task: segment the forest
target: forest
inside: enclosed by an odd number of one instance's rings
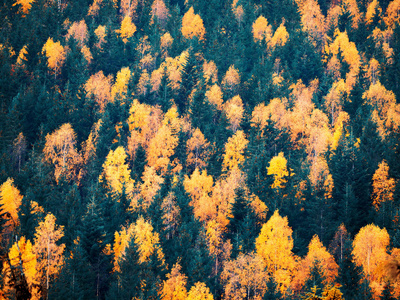
[[[0,2],[0,202],[0,299],[79,299],[222,300],[276,299],[341,300],[400,300],[400,0],[7,0]]]

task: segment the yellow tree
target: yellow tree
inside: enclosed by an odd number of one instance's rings
[[[74,180],[78,179],[79,168],[82,161],[81,155],[77,152],[76,145],[76,135],[72,127],[69,123],[64,124],[58,129],[52,133],[47,134],[45,146],[43,150],[46,160],[54,165],[55,169],[54,175],[57,182],[61,176],[68,180]]]
[[[19,224],[19,219],[18,214],[21,204],[23,196],[21,195],[19,191],[15,186],[12,178],[8,178],[6,182],[3,183],[0,187],[0,214],[3,215],[3,214],[10,220],[5,224],[11,226],[14,230]]]
[[[238,95],[235,96],[229,100],[227,102],[224,106],[224,110],[228,120],[230,124],[230,129],[234,132],[236,132],[243,118],[244,110],[243,103],[241,97]]]
[[[272,36],[272,31],[271,27],[268,23],[267,19],[263,16],[259,16],[255,21],[252,26],[252,30],[254,41],[260,43],[264,41],[267,43],[271,40]]]
[[[241,299],[262,299],[265,292],[268,279],[268,275],[265,269],[263,259],[254,253],[246,254],[241,253],[235,260],[229,260],[224,264],[224,268],[221,274],[221,279],[224,289],[224,299],[240,300]]]
[[[37,258],[37,271],[39,276],[39,280],[43,293],[43,297],[46,298],[49,290],[50,283],[59,273],[63,267],[64,261],[63,253],[65,248],[65,244],[58,244],[59,240],[64,236],[63,227],[56,224],[56,218],[50,213],[45,216],[44,221],[40,222],[36,228],[35,234],[33,251]]]
[[[205,31],[204,24],[203,26],[203,21],[200,16],[200,15],[194,13],[194,11],[193,7],[190,7],[190,8],[184,15],[182,19],[182,29],[181,27],[182,35],[187,39],[192,39],[193,37],[197,37],[200,41],[204,39]]]
[[[400,1],[398,0],[393,0],[392,2],[391,0],[386,10],[386,16],[384,17],[384,21],[386,25],[390,28],[394,29],[396,23],[398,23],[400,19]]]
[[[294,286],[296,290],[300,290],[306,281],[310,274],[311,268],[314,264],[318,263],[320,266],[322,271],[325,278],[324,284],[332,284],[337,276],[339,267],[335,261],[333,256],[327,250],[323,245],[318,236],[314,235],[308,246],[308,252],[305,258],[301,260],[295,278],[294,282]]]
[[[385,208],[384,203],[392,202],[394,198],[394,193],[396,185],[396,181],[392,178],[389,177],[389,167],[384,159],[379,165],[372,178],[373,182],[372,184],[373,188],[372,197],[374,206],[377,211],[383,206]]]
[[[108,75],[107,78],[103,73],[103,71],[100,71],[90,76],[85,85],[86,94],[89,98],[93,97],[95,101],[99,108],[99,112],[103,112],[107,104],[112,101],[111,92],[112,83],[113,79],[112,75]]]
[[[273,49],[278,46],[279,47],[284,46],[289,38],[289,33],[288,33],[284,24],[284,22],[282,22],[278,28],[276,30],[272,38],[271,39],[271,45],[272,49]]]
[[[115,100],[119,98],[119,99],[124,100],[127,94],[128,90],[128,85],[130,80],[133,75],[130,70],[129,67],[124,67],[117,73],[116,80],[114,84],[111,89],[111,99]]]
[[[17,0],[13,3],[13,7],[14,6],[20,5],[21,7],[23,16],[27,15],[32,6],[32,3],[36,1],[34,0]]]
[[[162,216],[162,220],[164,225],[164,229],[166,232],[166,238],[169,239],[173,237],[174,236],[178,226],[180,222],[180,209],[176,202],[176,198],[172,191],[164,199],[161,205],[161,209],[163,213]]]
[[[207,61],[205,60],[203,64],[203,75],[206,83],[216,84],[218,81],[218,70],[216,65],[215,62],[211,61]]]
[[[236,95],[237,89],[240,84],[240,76],[239,71],[233,66],[235,65],[231,65],[225,74],[221,83],[224,89],[232,94],[234,94],[230,96]]]
[[[245,156],[244,153],[247,146],[248,142],[243,131],[239,130],[231,137],[230,137],[225,145],[225,152],[223,155],[223,164],[222,162],[223,171],[227,172],[228,171],[239,168],[241,164],[243,164],[245,160]]]
[[[214,85],[213,85],[206,91],[205,96],[209,103],[213,105],[219,110],[221,110],[223,106],[222,107],[223,99],[223,94],[219,85],[215,83]]]
[[[74,38],[80,47],[83,47],[87,42],[89,38],[88,33],[88,29],[86,24],[84,20],[79,21],[81,22],[74,22],[68,30],[66,37],[67,42],[70,38]]]
[[[132,224],[127,228],[123,227],[120,231],[115,232],[114,237],[113,249],[114,259],[114,266],[113,271],[115,272],[119,272],[121,271],[120,266],[121,259],[124,257],[126,248],[130,245],[129,244],[133,237],[134,233],[134,224]]]
[[[162,125],[157,132],[150,142],[147,153],[147,157],[148,165],[155,168],[156,171],[166,172],[169,164],[171,164],[170,158],[175,152],[175,148],[177,147],[179,138],[172,131],[170,127],[166,125]]]
[[[154,1],[151,7],[152,22],[154,22],[154,20],[157,20],[158,24],[165,26],[168,18],[170,16],[169,11],[165,4],[163,0],[154,0]]]
[[[353,254],[355,263],[359,266],[362,266],[365,274],[372,281],[376,280],[378,268],[380,263],[388,258],[387,249],[389,245],[390,241],[390,237],[385,228],[381,229],[377,226],[373,224],[363,226],[355,237],[353,243]]]
[[[154,231],[153,226],[149,222],[145,221],[143,217],[140,217],[136,222],[133,228],[135,244],[138,246],[139,252],[139,262],[142,263],[148,261],[151,255],[155,254],[157,258],[160,262],[164,264],[164,255],[161,247],[158,233]]]
[[[64,48],[60,43],[61,42],[54,42],[52,38],[49,38],[42,48],[42,54],[45,54],[48,60],[47,61],[48,67],[53,70],[55,76],[55,78],[60,71],[60,70],[66,59],[66,52]]]
[[[163,283],[161,294],[161,300],[187,300],[187,291],[186,287],[187,283],[187,276],[181,273],[181,267],[179,263],[176,263],[169,274],[167,274],[167,279]]]
[[[274,156],[271,160],[269,164],[269,167],[267,167],[267,174],[269,175],[273,175],[274,177],[274,181],[272,185],[271,186],[273,189],[278,188],[283,188],[285,183],[288,181],[284,178],[290,175],[287,169],[287,161],[285,157],[284,156],[283,152],[281,152],[276,156]]]
[[[193,133],[191,138],[187,141],[186,148],[186,156],[187,154],[186,164],[190,171],[197,168],[202,169],[207,168],[209,158],[211,154],[209,148],[210,144],[204,136],[200,129],[196,128]]]
[[[124,190],[129,195],[133,190],[134,182],[132,178],[131,180],[129,167],[126,163],[127,155],[124,148],[120,145],[115,151],[111,150],[110,151],[106,158],[106,160],[103,165],[103,171],[99,178],[100,182],[104,182],[109,188],[113,192],[121,194]]]
[[[102,45],[106,43],[106,41],[105,39],[107,34],[107,30],[106,26],[99,25],[95,30],[94,32],[97,39],[97,43],[95,45],[97,48],[102,49]]]
[[[220,265],[224,263],[230,256],[232,247],[230,240],[224,241],[223,236],[223,227],[215,220],[210,220],[206,225],[206,235],[209,254],[215,259],[215,263],[213,272],[215,276],[219,273]]]
[[[344,103],[343,98],[347,92],[347,88],[343,79],[333,83],[331,88],[327,96],[325,96],[325,105],[327,112],[329,112],[331,119],[331,125],[334,125],[342,109]]]
[[[157,174],[156,169],[153,167],[146,166],[142,176],[142,180],[143,182],[140,187],[140,195],[143,200],[142,205],[142,209],[147,210],[153,202],[154,198],[157,194],[160,189],[164,181],[163,177]],[[137,203],[132,203],[133,208],[136,208]]]
[[[269,275],[274,277],[275,281],[278,285],[282,293],[286,293],[287,288],[290,286],[297,263],[296,258],[292,251],[293,247],[292,229],[289,226],[287,217],[280,217],[278,210],[276,210],[267,223],[264,224],[259,235],[256,240],[256,249],[257,253],[263,260]]]
[[[193,285],[188,293],[187,298],[187,300],[214,300],[212,293],[211,293],[209,288],[207,287],[205,283],[201,282],[196,282],[195,285]]]
[[[121,28],[115,31],[119,34],[119,35],[124,43],[125,45],[128,41],[128,39],[129,39],[133,36],[136,31],[136,27],[131,18],[129,15],[126,15],[122,21],[121,24]]]
[[[311,41],[317,49],[322,50],[325,42],[326,36],[326,32],[327,28],[324,15],[322,13],[318,1],[314,0],[307,0],[303,1],[296,1],[299,5],[299,9],[301,17],[301,21],[302,25],[304,31],[308,33]]]

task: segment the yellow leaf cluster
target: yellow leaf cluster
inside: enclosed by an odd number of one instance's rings
[[[142,204],[142,208],[146,211],[152,203],[154,198],[157,194],[161,188],[162,183],[163,185],[164,179],[162,176],[158,175],[154,167],[152,167],[146,166],[142,176],[142,180],[143,182],[141,186],[140,187],[140,195],[142,196],[143,200]]]
[[[16,0],[13,4],[13,6],[20,5],[21,5],[22,11],[23,16],[27,15],[32,6],[32,3],[36,1],[34,0]]]
[[[111,92],[112,83],[113,79],[112,75],[108,75],[107,78],[103,73],[103,71],[100,71],[95,74],[91,75],[85,84],[85,89],[87,97],[93,97],[95,101],[99,108],[99,112],[103,112],[108,103],[112,101]]]
[[[209,151],[210,144],[204,136],[200,129],[196,128],[196,129],[193,133],[192,137],[187,141],[186,148],[186,152],[187,156],[186,163],[187,167],[191,167],[195,169],[200,168],[198,169],[203,169],[207,166],[210,155],[210,149]]]
[[[278,155],[272,158],[267,169],[267,174],[269,175],[273,175],[274,177],[274,181],[272,185],[271,184],[271,188],[275,189],[276,188],[283,188],[285,183],[288,181],[284,178],[290,175],[287,169],[287,161],[282,151]]]
[[[331,124],[335,124],[337,118],[342,110],[342,107],[344,103],[343,98],[347,92],[347,88],[344,80],[340,78],[340,80],[333,83],[331,88],[328,93],[325,97],[325,104],[326,110],[330,113],[331,119]]]
[[[264,267],[264,263],[261,257],[254,253],[246,254],[241,254],[234,260],[230,260],[225,263],[223,271],[221,274],[221,280],[224,285],[224,299],[241,300],[249,299],[247,298],[250,293],[254,298],[251,299],[262,299],[263,296],[266,290],[266,286],[268,279],[268,275]]]
[[[171,47],[174,40],[169,32],[166,32],[162,37],[161,35],[160,42],[160,46],[163,52],[165,57],[169,55],[166,54],[168,53],[168,49]]]
[[[205,283],[201,282],[196,282],[191,288],[188,294],[187,299],[188,300],[214,300],[212,293],[211,293],[209,288],[207,287]]]
[[[284,24],[284,22],[282,22],[278,28],[276,30],[270,42],[272,48],[276,48],[274,47],[280,46],[280,47],[285,45],[289,37],[289,33],[288,33]]]
[[[215,62],[211,61],[207,61],[205,60],[203,64],[203,74],[204,78],[207,83],[209,82],[213,84],[216,84],[218,81],[218,70],[216,65]]]
[[[129,39],[133,36],[136,31],[136,27],[131,18],[129,15],[126,15],[122,21],[121,24],[121,28],[117,30],[116,31],[122,39],[125,44],[128,42],[128,38]]]
[[[105,38],[107,34],[106,27],[106,26],[99,25],[95,30],[94,32],[97,38],[97,41],[96,46],[101,49],[103,44],[106,42]]]
[[[26,55],[28,54],[27,47],[25,44],[22,49],[19,52],[17,60],[17,65],[21,66],[25,64],[25,61],[27,61],[27,57]]]
[[[152,17],[151,22],[154,22],[155,19],[157,19],[158,23],[162,25],[165,25],[166,22],[169,16],[170,16],[169,11],[165,4],[163,0],[154,0],[154,1],[151,7],[151,13]]]
[[[125,99],[126,95],[127,95],[129,82],[131,78],[133,75],[130,70],[129,67],[124,67],[117,73],[116,80],[114,84],[111,89],[111,98],[114,102],[117,99]]]
[[[111,150],[110,151],[106,158],[106,160],[103,165],[103,171],[100,176],[99,180],[106,183],[112,192],[121,194],[124,188],[125,193],[129,195],[133,191],[134,183],[133,179],[131,179],[128,164],[126,164],[127,155],[124,148],[120,145],[115,151]]]
[[[213,85],[206,91],[205,96],[209,103],[215,106],[218,110],[222,110],[223,98],[223,94],[221,89],[217,83],[216,83]]]
[[[197,37],[200,41],[204,39],[205,31],[204,24],[203,26],[203,21],[200,16],[200,15],[194,13],[194,11],[193,7],[190,7],[189,9],[184,15],[182,19],[182,29],[181,27],[182,35],[187,39],[192,39],[193,37]]]
[[[103,0],[94,0],[92,4],[89,7],[88,11],[87,16],[91,16],[94,17],[98,16],[98,14],[102,5],[103,5]]]
[[[161,300],[187,300],[187,291],[186,287],[187,283],[187,276],[181,273],[181,267],[179,263],[176,263],[169,274],[167,274],[167,279],[163,282],[161,294]]]
[[[296,258],[292,251],[293,247],[292,229],[289,226],[287,217],[280,217],[278,210],[276,210],[267,223],[264,224],[259,235],[256,239],[256,250],[258,255],[262,258],[267,271],[272,276],[273,276],[282,293],[285,293],[291,283],[297,263]]]
[[[19,224],[19,220],[18,213],[23,197],[15,186],[12,178],[7,178],[9,179],[0,186],[0,205],[1,209],[0,214],[6,214],[7,218],[10,218],[11,223],[14,228]]]
[[[148,261],[149,257],[155,252],[160,262],[164,262],[164,255],[161,248],[160,244],[159,235],[158,233],[154,231],[153,226],[149,222],[145,221],[143,217],[140,217],[136,222],[133,228],[134,234],[134,238],[135,242],[138,247],[139,251],[139,262],[142,263]]]
[[[114,237],[113,249],[114,257],[114,272],[119,272],[121,271],[120,266],[119,264],[122,258],[124,257],[126,248],[128,247],[134,233],[134,224],[132,224],[127,228],[123,227],[120,231],[115,232]]]
[[[120,3],[120,11],[123,17],[127,16],[131,17],[131,18],[136,16],[137,7],[139,3],[138,0],[121,0]],[[113,0],[116,5],[117,0]]]
[[[240,96],[238,95],[235,96],[229,100],[227,102],[224,106],[224,111],[230,124],[230,129],[234,132],[236,132],[243,118],[244,110],[244,108],[242,100]]]
[[[52,133],[47,134],[45,146],[43,150],[46,160],[54,164],[55,168],[54,176],[55,176],[57,183],[61,175],[68,180],[76,180],[78,177],[79,168],[82,162],[82,156],[77,152],[76,145],[76,135],[73,129],[69,123],[66,123]]]
[[[225,145],[225,152],[223,155],[223,164],[222,162],[223,171],[225,172],[236,169],[239,169],[240,165],[244,163],[245,159],[244,153],[247,146],[249,142],[246,138],[244,133],[242,130],[238,130],[232,137],[230,137]]]
[[[221,83],[224,88],[225,89],[234,92],[237,87],[239,86],[240,82],[240,76],[239,71],[233,66],[235,65],[231,65],[228,69]]]
[[[263,16],[259,16],[255,21],[252,26],[252,31],[255,42],[260,42],[264,41],[267,43],[271,40],[272,36],[272,31],[271,27],[268,23],[267,19]]]
[[[391,0],[386,10],[386,16],[384,17],[384,21],[387,27],[394,29],[395,26],[398,22],[399,24],[400,16],[400,1],[398,0],[393,0],[392,2]]]
[[[377,0],[372,0],[368,5],[367,10],[365,14],[365,21],[366,25],[371,25],[374,19],[378,14],[379,17],[382,11]]]
[[[308,33],[309,37],[311,38],[311,42],[319,49],[321,49],[325,41],[326,37],[326,33],[327,27],[325,22],[325,18],[321,11],[318,1],[312,0],[308,0],[300,2],[302,3],[299,5],[299,9],[301,16],[301,20],[302,26],[304,31]]]
[[[372,196],[373,202],[373,206],[374,204],[376,210],[379,210],[380,207],[384,202],[393,201],[393,198],[396,185],[396,181],[392,178],[389,177],[389,167],[384,159],[379,165],[372,178],[373,182],[372,184],[373,188]]]
[[[68,30],[66,37],[67,42],[70,38],[74,38],[80,47],[83,47],[87,42],[89,38],[88,33],[88,29],[86,24],[84,20],[79,21],[81,22],[74,22]]]
[[[48,60],[48,66],[53,70],[55,74],[57,74],[64,63],[66,59],[66,52],[64,48],[60,43],[61,42],[54,42],[52,38],[49,38],[42,48],[42,53],[45,54]]]
[[[353,254],[355,263],[359,266],[362,266],[365,274],[370,277],[371,282],[375,280],[377,276],[378,267],[381,262],[386,260],[388,256],[387,252],[387,248],[390,242],[390,238],[385,228],[381,230],[377,225],[370,224],[370,225],[363,226],[355,237],[353,243],[353,249],[352,254]]]

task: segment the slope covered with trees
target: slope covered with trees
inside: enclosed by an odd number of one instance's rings
[[[397,299],[400,294],[400,1],[368,0],[229,0],[3,0],[0,6],[0,299]]]

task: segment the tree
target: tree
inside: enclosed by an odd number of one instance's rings
[[[128,41],[128,39],[129,39],[133,36],[137,29],[135,25],[132,21],[131,17],[128,15],[126,15],[122,20],[120,29],[116,30],[116,31],[119,35],[124,43],[125,45]]]
[[[353,254],[355,263],[359,266],[362,266],[365,274],[372,282],[378,278],[376,273],[380,262],[384,261],[388,256],[387,252],[386,252],[390,242],[390,238],[388,233],[387,233],[386,229],[381,229],[377,226],[372,224],[362,227],[355,237],[353,243],[353,249],[352,254]]]
[[[66,37],[67,42],[71,37],[75,39],[81,49],[85,45],[89,39],[88,34],[88,29],[86,24],[84,20],[79,21],[81,22],[74,22],[68,30]]]
[[[29,12],[32,6],[32,3],[36,1],[34,0],[16,0],[13,4],[13,6],[17,6],[20,5],[21,7],[23,16],[26,16]]]
[[[252,26],[252,30],[254,41],[259,43],[263,42],[267,43],[271,40],[272,36],[272,31],[271,27],[268,23],[267,19],[263,16],[259,16],[254,22]]]
[[[104,112],[108,102],[111,102],[113,98],[111,96],[112,81],[113,79],[112,75],[108,75],[107,78],[103,73],[103,71],[100,71],[90,76],[85,85],[86,94],[89,99],[93,97],[101,113]]]
[[[256,254],[252,253],[248,254],[241,254],[234,260],[229,260],[224,264],[224,268],[221,274],[221,280],[224,286],[224,299],[261,299],[266,289],[266,284],[268,276],[264,268],[264,264],[263,259]]]
[[[163,283],[161,294],[161,300],[184,300],[188,298],[186,287],[187,283],[187,276],[181,273],[181,267],[179,263],[176,263],[171,270],[171,272],[167,275],[167,279]]]
[[[223,156],[223,164],[222,162],[223,171],[230,171],[235,169],[239,169],[240,166],[244,163],[245,157],[245,151],[248,141],[245,136],[244,132],[242,130],[238,130],[232,137],[230,137],[225,145],[225,152]]]
[[[77,152],[76,145],[76,135],[72,127],[68,122],[52,133],[46,134],[46,142],[43,151],[45,155],[45,159],[53,164],[55,168],[54,175],[57,182],[58,182],[61,176],[68,180],[77,180],[79,175],[79,170],[82,160],[81,155]]]
[[[103,165],[103,171],[99,178],[100,182],[104,182],[111,191],[115,193],[122,194],[123,191],[129,195],[133,191],[133,187],[134,183],[130,176],[130,172],[129,167],[126,163],[127,156],[125,150],[121,145],[115,151],[111,150],[110,151],[106,158],[106,160]]]
[[[60,71],[66,59],[66,51],[62,45],[58,42],[54,42],[52,38],[49,38],[42,48],[42,53],[45,54],[48,59],[47,63],[49,68],[53,70],[55,77],[55,79],[60,72]]]
[[[237,95],[232,98],[225,103],[224,108],[225,113],[230,124],[230,129],[234,132],[236,132],[238,128],[239,128],[243,118],[244,110],[243,104],[242,100],[239,95]]]
[[[289,173],[287,169],[287,161],[285,157],[284,156],[283,152],[281,152],[276,156],[274,156],[271,160],[268,168],[267,169],[268,173],[266,174],[275,176],[274,177],[274,182],[271,187],[274,189],[277,188],[281,189],[287,181],[285,177],[289,176]]]
[[[16,229],[19,224],[19,220],[18,213],[19,212],[23,197],[20,193],[18,189],[14,185],[14,179],[10,178],[0,186],[0,215],[5,215],[9,221],[5,224],[12,227],[12,229]]]
[[[196,282],[195,285],[192,286],[188,293],[187,298],[189,300],[214,300],[214,298],[209,289],[203,282]]]
[[[203,21],[200,16],[200,15],[194,13],[194,11],[193,7],[190,7],[189,9],[184,15],[182,19],[182,29],[181,27],[182,35],[187,39],[192,39],[193,37],[197,37],[199,41],[204,40],[205,30],[203,23]]]
[[[117,74],[116,79],[114,84],[111,88],[111,99],[113,99],[113,101],[118,100],[116,99],[123,101],[127,97],[129,81],[130,81],[132,74],[129,68],[130,67],[123,67]]]
[[[211,151],[209,150],[210,144],[204,136],[200,129],[196,128],[193,133],[191,137],[186,144],[186,165],[189,171],[199,168],[200,170],[206,168],[208,164],[208,161],[210,157]]]
[[[56,218],[50,213],[45,216],[44,221],[40,222],[36,229],[34,241],[33,251],[37,258],[37,268],[39,280],[44,298],[48,299],[50,284],[59,273],[63,266],[64,260],[63,252],[65,248],[65,244],[58,245],[58,241],[64,236],[63,227],[56,224]]]
[[[256,240],[256,247],[257,253],[263,260],[269,275],[274,277],[275,281],[278,285],[282,293],[285,294],[287,289],[291,283],[296,265],[296,258],[292,251],[293,247],[292,229],[289,226],[287,217],[280,217],[278,210],[276,210],[269,220],[263,225],[260,233]]]

